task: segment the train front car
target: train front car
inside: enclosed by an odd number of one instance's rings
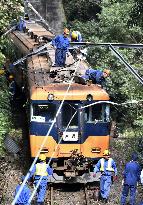
[[[106,103],[97,103],[100,101],[108,101],[109,97],[106,91],[96,85],[83,85],[74,83],[72,84],[61,109],[59,114],[56,119],[56,121],[49,135],[47,136],[49,129],[53,122],[55,116],[68,88],[68,84],[50,84],[47,86],[41,87],[35,87],[32,92],[31,99],[31,111],[30,134],[31,153],[32,157],[35,157],[45,137],[46,141],[42,150],[46,155],[47,159],[52,158],[52,166],[54,169],[54,175],[53,182],[76,182],[85,183],[97,180],[92,177],[93,166],[97,160],[102,157],[103,151],[109,147],[109,105]]]
[[[44,52],[38,53],[37,51],[38,47],[42,52],[43,48],[36,39],[46,36],[47,41],[51,40],[54,36],[42,26],[35,23],[28,23],[26,27],[29,32],[25,33],[16,30],[9,35],[18,49],[19,55],[21,52],[22,56],[28,53],[29,58],[27,58],[25,63],[26,67],[22,68],[14,66],[14,74],[16,83],[20,86],[19,81],[20,71],[25,78],[21,78],[20,83],[24,84],[24,92],[25,92],[30,105],[30,124],[29,128],[30,136],[30,141],[31,157],[34,158],[37,154],[43,143],[43,140],[45,140],[44,146],[42,148],[42,152],[46,154],[47,160],[52,158],[51,162],[54,169],[54,176],[51,180],[56,183],[63,182],[79,182],[84,183],[91,182],[97,179],[92,178],[93,166],[98,159],[102,157],[103,151],[109,147],[109,105],[106,103],[97,103],[100,101],[108,101],[109,97],[105,90],[98,86],[93,84],[89,85],[84,85],[72,82],[69,90],[66,95],[67,90],[73,75],[79,73],[83,75],[89,66],[88,63],[80,58],[79,62],[70,55],[67,57],[66,68],[54,67],[50,66],[54,63],[55,51],[53,47],[49,43],[44,46]],[[61,103],[64,98],[65,98],[63,105],[56,119],[55,123],[53,123],[55,117]],[[29,56],[31,50],[37,52]],[[77,73],[75,73],[76,67],[78,64]],[[49,130],[53,124],[50,134]],[[43,41],[41,45],[46,44]]]

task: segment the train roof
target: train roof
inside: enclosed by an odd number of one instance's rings
[[[83,100],[81,101],[87,100],[87,96],[92,94],[93,100],[109,100],[109,97],[106,91],[100,87],[96,85],[93,85],[93,84],[89,86],[87,85],[83,85],[75,83],[73,84],[72,84],[66,96],[65,100]],[[33,87],[31,90],[31,100],[48,100],[48,96],[49,94],[53,94],[54,98],[54,100],[63,100],[67,89],[68,89],[69,84],[50,84],[50,85],[42,87]]]
[[[23,55],[28,54],[34,51],[43,45],[47,44],[46,48],[40,53],[27,58],[26,62],[27,66],[27,76],[30,93],[30,100],[48,100],[48,94],[53,94],[55,100],[62,100],[76,69],[76,74],[80,75],[80,76],[84,74],[86,69],[89,68],[88,62],[81,57],[80,60],[74,59],[70,53],[66,60],[66,67],[62,68],[63,67],[53,67],[55,56],[55,51],[53,47],[47,42],[50,42],[54,36],[51,32],[46,30],[43,26],[36,23],[32,23],[28,22],[26,28],[27,26],[27,33],[21,32],[16,30],[10,34],[10,37]],[[88,94],[91,94],[93,96],[93,100],[109,100],[109,97],[106,91],[100,87],[96,85],[92,84],[89,86],[76,83],[75,84],[74,80],[68,92],[66,100],[86,100]],[[40,36],[42,40],[43,38],[42,45],[40,41],[39,43]],[[77,55],[81,55],[80,53]],[[46,43],[45,41],[46,38]]]

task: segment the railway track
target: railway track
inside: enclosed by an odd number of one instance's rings
[[[73,185],[69,184],[71,185],[50,185],[48,191],[46,200],[46,204],[51,205],[95,205],[99,204],[97,200],[98,192],[97,188],[92,188],[88,187],[85,185],[76,185],[78,184]]]

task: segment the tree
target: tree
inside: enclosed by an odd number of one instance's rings
[[[101,10],[90,22],[88,18],[83,20],[79,16],[76,20],[72,19],[73,29],[80,30],[83,35],[84,39],[90,41],[98,43],[99,42],[112,42],[135,43],[141,43],[143,38],[143,34],[142,21],[138,21],[140,15],[142,15],[141,10],[143,3],[139,0],[137,2],[134,0],[129,0],[125,1],[121,0],[103,0],[99,5]],[[110,68],[112,72],[112,76],[108,83],[108,90],[113,101],[120,103],[128,101],[137,100],[142,100],[143,96],[143,91],[142,86],[117,58],[114,56],[108,48],[95,48],[93,47],[89,49],[88,56],[88,60],[94,68]],[[123,128],[132,127],[140,133],[143,126],[143,110],[141,106],[141,102],[136,104],[130,104],[126,107],[121,106],[113,110],[113,118],[116,118],[117,121],[123,124]],[[125,59],[131,65],[143,76],[142,64],[143,54],[142,50],[136,49],[117,49]],[[69,9],[70,13],[72,17],[72,10]],[[137,9],[140,10],[140,13],[136,13]],[[74,2],[73,0],[69,2],[72,4]],[[86,8],[83,9],[86,11]],[[86,3],[84,6],[86,7]]]

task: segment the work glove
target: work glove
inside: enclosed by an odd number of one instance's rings
[[[93,173],[93,177],[95,178],[96,177],[96,173]]]
[[[117,176],[113,176],[113,182],[118,180],[118,177]]]

